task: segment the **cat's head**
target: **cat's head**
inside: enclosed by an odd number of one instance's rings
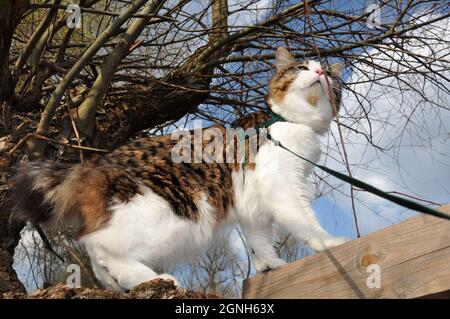
[[[330,123],[335,115],[334,108],[329,99],[329,92],[327,82],[324,73],[326,73],[334,94],[335,105],[338,112],[340,107],[341,97],[341,83],[340,76],[342,69],[342,64],[339,63],[331,65],[328,69],[323,70],[319,62],[311,60],[299,61],[295,61],[287,49],[283,47],[277,48],[275,65],[277,72],[270,82],[269,87],[269,92],[266,99],[269,106],[273,112],[282,116],[289,121],[309,126],[318,133],[323,133],[327,131]]]

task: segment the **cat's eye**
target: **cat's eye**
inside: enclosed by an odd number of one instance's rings
[[[295,67],[297,71],[298,70],[299,71],[304,70],[308,70],[308,67],[303,65],[299,65]]]

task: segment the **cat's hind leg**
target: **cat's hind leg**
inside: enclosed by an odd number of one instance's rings
[[[129,258],[121,258],[109,253],[105,249],[99,248],[94,248],[90,247],[88,251],[93,265],[96,265],[96,276],[103,284],[109,288],[117,289],[127,291],[140,284],[157,278],[173,280],[174,284],[179,287],[179,285],[175,278],[169,274],[158,274],[145,264],[137,260]]]
[[[106,269],[98,264],[94,259],[91,259],[92,270],[93,270],[95,276],[106,289],[118,290],[122,290],[121,288],[115,279],[108,273],[107,269]]]
[[[109,275],[117,282],[121,289],[126,291],[131,289],[141,283],[149,281],[157,278],[173,280],[174,284],[178,287],[178,283],[174,277],[169,274],[161,274],[159,275],[150,268],[144,264],[138,261],[132,260],[110,260],[105,267],[108,271]]]

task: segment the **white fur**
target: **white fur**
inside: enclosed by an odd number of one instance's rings
[[[127,290],[142,282],[158,277],[175,279],[167,274],[157,275],[156,271],[161,272],[169,269],[174,265],[194,255],[208,246],[213,234],[215,221],[212,206],[203,198],[198,205],[200,213],[200,221],[196,223],[176,216],[167,202],[147,188],[143,188],[144,194],[135,196],[129,203],[116,205],[112,209],[112,218],[104,228],[81,238],[91,259],[95,273],[99,280],[109,288],[121,288]],[[111,276],[117,285],[111,285],[111,280],[106,281],[101,277],[106,277],[105,272]]]
[[[174,278],[169,275],[157,273],[165,272],[178,263],[206,249],[217,231],[214,218],[215,214],[214,209],[207,201],[205,195],[198,205],[200,210],[200,219],[198,223],[177,217],[167,202],[149,189],[143,188],[145,194],[135,196],[129,203],[116,205],[112,209],[112,218],[106,227],[82,238],[90,255],[96,276],[104,285],[113,289],[129,289],[140,283],[157,277]],[[256,170],[246,170],[244,179],[242,170],[232,174],[236,200],[235,206],[229,213],[229,221],[239,221],[251,252],[253,261],[258,272],[278,267],[286,263],[276,255],[272,242],[273,223],[277,223],[293,234],[297,239],[305,241],[311,248],[318,251],[344,243],[345,238],[335,238],[328,234],[319,224],[311,207],[312,186],[306,180],[313,166],[269,142],[262,146],[255,158]],[[269,127],[272,136],[293,151],[315,162],[320,158],[319,135],[326,132],[333,117],[332,107],[324,93],[318,101],[317,107],[307,103],[306,99],[310,85],[319,79],[314,69],[321,66],[310,61],[310,71],[305,71],[294,82],[281,104],[272,104],[272,110],[281,115],[291,122],[278,122]],[[322,80],[323,89],[322,93],[327,92]]]

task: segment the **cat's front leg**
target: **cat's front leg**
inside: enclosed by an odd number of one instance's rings
[[[283,259],[279,258],[274,248],[272,241],[273,233],[271,221],[262,221],[254,220],[241,225],[251,258],[257,273],[265,272],[279,267],[287,263]]]
[[[261,258],[263,259],[256,260],[255,263],[255,269],[259,275],[259,273],[261,273],[270,271],[274,269],[276,269],[288,263],[280,258],[267,259]]]
[[[301,200],[273,201],[273,216],[276,222],[283,226],[288,231],[293,234],[295,238],[306,243],[309,247],[318,252],[338,246],[348,241],[349,239],[342,237],[334,237],[321,227],[312,209],[308,200],[299,199]],[[290,198],[295,198],[293,193]]]

